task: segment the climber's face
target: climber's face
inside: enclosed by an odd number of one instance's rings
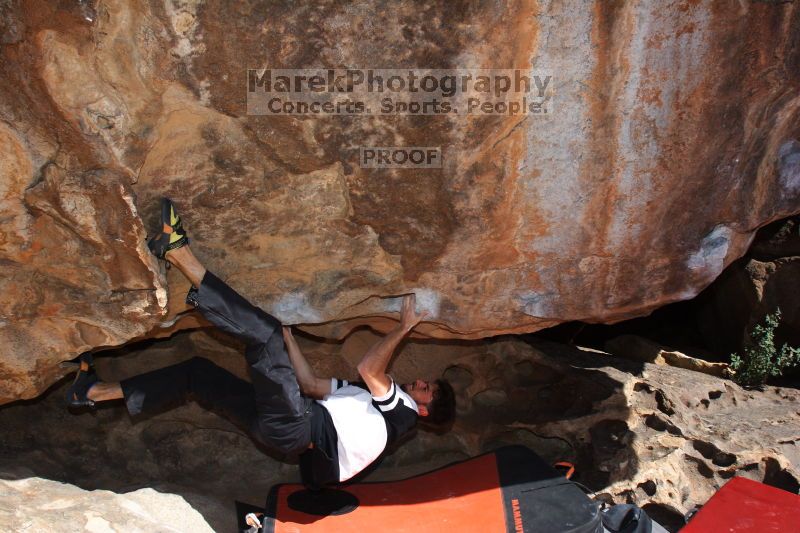
[[[432,382],[421,380],[417,380],[407,384],[401,385],[401,389],[405,392],[416,402],[418,406],[427,406],[432,401],[437,385]]]

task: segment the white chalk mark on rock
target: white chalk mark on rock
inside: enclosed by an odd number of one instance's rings
[[[784,143],[780,148],[778,152],[780,182],[784,189],[792,194],[800,193],[800,142],[793,139]]]
[[[311,306],[309,302],[306,294],[298,292],[290,292],[283,295],[273,306],[272,312],[281,322],[289,324],[322,322],[322,318],[318,311]]]
[[[690,256],[687,265],[690,270],[699,275],[705,280],[710,281],[714,279],[721,273],[724,268],[733,230],[724,225],[718,225],[702,240],[700,248]]]

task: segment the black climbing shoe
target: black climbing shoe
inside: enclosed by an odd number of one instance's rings
[[[164,260],[167,252],[174,250],[189,244],[189,240],[184,229],[183,230],[181,219],[171,201],[166,198],[162,198],[161,203],[161,220],[162,226],[160,232],[148,241],[148,247],[153,254],[158,258]]]
[[[78,408],[87,407],[92,408],[95,406],[95,402],[87,398],[88,392],[92,385],[99,381],[94,368],[92,356],[90,352],[86,352],[80,355],[80,367],[72,384],[67,391],[66,398],[67,406],[71,408]]]

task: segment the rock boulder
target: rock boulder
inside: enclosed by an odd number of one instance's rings
[[[117,494],[106,490],[86,491],[72,485],[33,477],[16,480],[0,479],[0,494],[4,503],[0,513],[0,523],[6,531],[84,531],[88,532],[123,531],[134,533],[150,533],[156,531],[170,531],[190,533],[210,533],[214,531],[197,511],[190,506],[179,496],[161,493],[149,488],[141,489],[125,494]]]

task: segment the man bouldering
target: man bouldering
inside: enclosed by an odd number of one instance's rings
[[[93,407],[99,402],[122,399],[131,415],[154,414],[184,403],[192,399],[244,429],[257,441],[284,459],[299,458],[301,477],[307,487],[317,489],[347,481],[365,469],[420,422],[434,426],[447,426],[454,416],[455,406],[453,388],[444,380],[420,381],[398,386],[386,372],[394,352],[398,345],[427,314],[416,312],[414,294],[404,296],[398,325],[365,353],[357,368],[363,382],[350,383],[341,379],[325,379],[317,376],[303,355],[289,327],[285,327],[274,317],[249,302],[204,267],[191,251],[188,238],[173,204],[164,198],[161,204],[162,229],[147,243],[154,255],[179,269],[193,285],[186,298],[213,325],[243,341],[251,382],[244,381],[206,359],[197,356],[180,363],[117,382],[100,381],[94,369],[91,354],[82,354],[80,368],[67,393],[68,407]]]

